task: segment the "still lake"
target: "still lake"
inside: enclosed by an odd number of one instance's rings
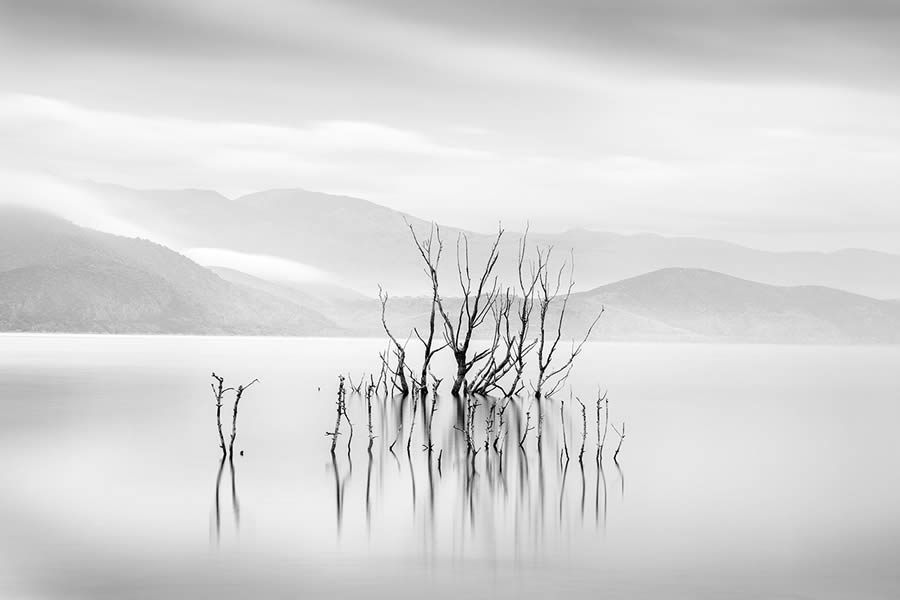
[[[434,456],[423,451],[422,411],[407,454],[408,416],[393,454],[386,448],[398,435],[398,417],[411,409],[394,398],[373,400],[374,447],[368,457],[365,399],[351,392],[346,401],[355,432],[348,457],[346,435],[340,436],[334,462],[329,452],[338,374],[378,371],[381,340],[49,335],[2,335],[0,344],[0,598],[416,598],[425,597],[784,598],[899,598],[900,579],[900,348],[686,344],[587,344],[569,382],[586,406],[587,438],[583,464],[578,461],[583,425],[581,408],[566,390],[544,405],[543,452],[537,453],[534,430],[518,450],[525,401],[510,408],[505,456],[482,449],[471,471],[456,424],[458,412],[446,380],[434,414]],[[260,379],[242,399],[233,467],[220,461],[210,371],[225,376],[227,386]],[[611,421],[628,425],[618,464],[611,459],[617,436],[610,429],[604,461],[595,463],[597,386],[609,391]],[[487,400],[478,409],[474,440],[483,443]],[[231,425],[231,396],[222,411],[228,435]],[[559,460],[564,430],[571,460]],[[451,373],[447,355],[435,371]]]

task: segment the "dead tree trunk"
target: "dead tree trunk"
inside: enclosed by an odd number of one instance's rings
[[[233,459],[233,448],[237,433],[237,424],[239,404],[243,394],[249,387],[258,382],[258,379],[255,379],[246,385],[242,385],[237,388],[235,401],[233,409],[233,426],[229,446],[229,454]]]
[[[336,403],[336,421],[334,431],[324,433],[332,438],[331,453],[334,456],[336,449],[337,438],[340,434],[340,425],[344,412],[344,395],[345,391],[344,384],[344,376],[339,374],[339,385]]]
[[[601,397],[598,389],[597,410],[597,436],[598,440],[597,457],[597,462],[602,461],[602,455],[608,428],[608,400],[606,391]],[[601,416],[601,405],[602,403],[603,419],[602,437],[601,434],[600,422]]]
[[[455,379],[450,392],[456,396],[463,389],[467,375],[475,365],[490,355],[490,350],[483,350],[470,355],[470,347],[474,331],[483,323],[497,298],[498,291],[496,277],[488,287],[499,256],[499,245],[504,231],[501,226],[493,243],[484,267],[474,286],[470,268],[468,238],[462,233],[457,240],[457,270],[462,296],[458,313],[455,319],[451,318],[443,301],[437,296],[437,306],[443,320],[445,341],[452,350],[457,366]]]
[[[220,447],[222,452],[223,460],[228,455],[222,428],[221,411],[223,404],[223,398],[225,393],[234,389],[232,388],[224,388],[224,377],[219,377],[213,371],[212,378],[216,380],[217,384],[211,384],[212,389],[216,400],[216,413],[218,434],[220,439]]]
[[[405,372],[406,366],[406,354],[405,345],[401,345],[391,332],[386,321],[386,306],[388,299],[388,295],[379,285],[379,298],[381,302],[382,323],[385,331],[394,347],[394,353],[397,359],[397,368],[393,373],[396,379],[398,388],[401,395],[405,396],[409,394],[409,387],[407,381]]]
[[[563,360],[554,362],[562,335],[563,323],[574,283],[574,261],[570,260],[568,283],[565,293],[560,297],[560,292],[565,263],[561,266],[554,279],[550,272],[550,259],[553,248],[549,248],[544,252],[539,249],[537,253],[537,299],[539,322],[539,334],[537,346],[538,360],[538,371],[537,382],[534,388],[535,397],[539,400],[544,397],[549,397],[559,390],[568,377],[575,359],[579,355],[596,324],[604,312],[602,308],[579,343],[572,342],[572,349]],[[550,317],[549,313],[551,308],[557,300],[561,300],[559,315],[554,331],[548,331]]]
[[[447,347],[447,343],[436,345],[435,340],[436,323],[438,315],[439,292],[438,269],[443,247],[439,228],[433,223],[427,239],[420,240],[411,224],[406,222],[414,242],[425,264],[424,270],[431,283],[432,289],[432,295],[427,336],[423,337],[418,330],[414,329],[416,336],[423,345],[423,358],[420,377],[414,381],[422,398],[426,397],[428,393],[427,379],[432,359],[437,353]],[[435,240],[437,244],[436,250],[434,244]]]
[[[366,390],[365,398],[366,397],[368,421],[368,453],[371,455],[373,443],[375,438],[372,422],[372,397],[374,393],[374,384],[370,383]]]
[[[584,404],[579,398],[575,398],[579,403],[581,407],[583,424],[582,443],[578,458],[579,463],[583,465],[583,456],[585,451],[587,431],[586,407]]]
[[[614,462],[617,462],[617,457],[621,449],[623,442],[625,438],[625,423],[623,420],[621,433],[615,426],[616,425],[612,425],[613,429],[619,437],[619,441],[613,457]]]

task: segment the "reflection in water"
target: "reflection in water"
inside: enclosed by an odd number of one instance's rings
[[[621,489],[621,497],[624,498],[625,483],[624,479],[624,475],[621,467],[618,460],[614,459],[614,463],[616,467],[620,481]]]
[[[449,511],[457,549],[473,544],[487,544],[493,554],[497,540],[513,538],[515,555],[532,546],[535,552],[543,552],[546,539],[548,485],[559,489],[554,518],[548,520],[561,532],[568,521],[566,514],[574,515],[579,523],[584,523],[587,495],[588,468],[582,459],[587,436],[587,419],[583,404],[578,415],[582,448],[575,447],[579,457],[580,493],[566,493],[570,460],[567,431],[573,422],[565,403],[543,398],[538,411],[558,410],[559,420],[538,420],[539,436],[527,436],[530,420],[527,413],[537,404],[528,399],[498,400],[486,397],[457,398],[445,406],[457,408],[442,414],[427,403],[421,411],[415,398],[394,397],[348,403],[344,410],[364,410],[370,436],[362,441],[346,436],[346,464],[341,453],[332,453],[330,463],[338,537],[343,531],[347,508],[345,501],[352,477],[354,452],[366,450],[367,464],[364,489],[357,491],[363,497],[366,532],[370,537],[373,525],[373,475],[376,459],[380,459],[378,493],[395,497],[393,481],[402,482],[406,475],[394,447],[399,439],[405,441],[409,480],[407,496],[413,525],[419,528],[426,553],[434,552],[443,531],[440,506]],[[602,429],[598,419],[594,509],[597,528],[606,527],[608,504],[602,449]],[[234,460],[229,458],[233,517],[239,532],[241,513]],[[215,540],[221,536],[220,488],[225,462],[223,458],[217,470],[215,500]],[[417,472],[427,474],[427,501],[421,522],[416,518],[419,507]],[[390,454],[397,465],[397,473],[384,478],[384,455]],[[620,481],[621,494],[624,498],[624,473],[618,461],[614,462]],[[393,433],[388,440],[373,434],[376,430]],[[457,500],[442,504],[438,499],[448,494]],[[518,452],[508,453],[510,441],[518,447]],[[545,461],[545,447],[556,460]],[[451,469],[449,478],[444,478],[444,467]]]
[[[221,533],[221,522],[220,499],[220,493],[221,481],[224,469],[225,460],[225,456],[223,455],[220,461],[215,482],[214,503],[215,525],[215,534],[216,544],[219,541]]]
[[[336,516],[337,530],[340,534],[343,519],[344,503],[344,498],[348,482],[352,473],[352,461],[348,461],[348,468],[345,476],[341,477],[339,466],[336,456],[332,455],[330,467],[334,475]]]
[[[220,541],[221,535],[221,485],[226,459],[223,455],[218,466],[215,482],[214,503],[215,537],[216,545]],[[240,505],[237,492],[236,471],[232,455],[228,459],[229,466],[232,508],[232,512],[234,520],[236,531],[240,531]]]
[[[233,459],[233,455],[229,455],[229,461],[231,480],[232,506],[234,515],[235,525],[239,532],[240,527],[240,508],[236,488],[236,481],[235,468]]]
[[[607,485],[602,460],[598,454],[596,459],[597,475],[597,480],[595,494],[595,518],[598,525],[601,523],[600,504],[600,489],[602,484],[603,501],[602,522],[604,530],[606,526],[607,508]]]
[[[373,411],[371,419],[382,433],[391,431],[390,439],[378,438],[373,445],[365,447],[368,459],[364,496],[366,530],[372,532],[372,473],[376,457],[391,454],[398,467],[396,476],[387,481],[382,478],[379,493],[394,496],[392,480],[401,483],[407,476],[395,449],[397,441],[405,442],[409,479],[407,496],[413,525],[419,529],[426,553],[438,547],[436,539],[443,530],[438,500],[444,493],[457,499],[443,505],[451,512],[456,549],[478,542],[493,548],[505,528],[514,539],[517,555],[524,540],[530,540],[536,552],[542,552],[545,537],[547,485],[558,487],[554,528],[563,528],[570,513],[580,524],[584,522],[587,498],[588,465],[584,464],[583,456],[587,445],[588,418],[584,405],[572,411],[565,403],[543,398],[537,411],[558,410],[559,419],[534,421],[527,414],[537,404],[529,399],[498,400],[488,397],[463,397],[443,405],[456,409],[440,413],[429,402],[420,406],[417,397],[396,397],[363,403],[361,411]],[[598,528],[607,521],[607,489],[601,449],[603,427],[597,410],[595,517]],[[363,448],[351,448],[348,442],[348,461],[345,474],[337,458],[332,458],[335,506],[339,533],[347,509],[344,501],[352,469],[351,454]],[[566,430],[571,429],[575,415],[581,446],[574,449],[579,455],[580,493],[567,493],[568,470],[571,463]],[[419,507],[417,473],[427,475],[427,503],[421,522],[416,518]],[[545,463],[544,448],[552,448],[553,462]],[[620,465],[615,463],[624,494],[624,477]],[[518,452],[508,453],[510,438],[518,445]],[[527,436],[528,427],[539,428],[539,436]],[[443,478],[445,467],[455,472],[455,477]],[[532,468],[535,461],[537,470],[532,477]]]
[[[367,531],[370,527],[371,523],[371,481],[373,461],[373,456],[371,452],[368,452],[368,460],[366,486],[366,517]]]

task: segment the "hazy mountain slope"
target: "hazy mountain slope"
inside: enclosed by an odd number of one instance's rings
[[[321,314],[276,297],[227,282],[213,273],[165,247],[143,240],[124,238],[80,228],[60,219],[39,213],[3,207],[0,211],[0,330],[144,333],[321,334],[337,332],[337,327]]]
[[[757,283],[705,270],[672,268],[661,270],[572,295],[567,311],[563,335],[567,348],[571,339],[580,339],[603,306],[606,310],[590,339],[598,340],[726,341],[780,343],[900,343],[900,304],[817,286],[783,287]],[[427,328],[429,298],[400,297],[391,299],[388,305],[388,321],[395,335],[403,339],[416,327]],[[347,319],[340,309],[328,314],[340,322],[367,328],[360,333],[380,335],[378,302],[357,306],[355,318]],[[489,318],[476,337],[484,338],[490,335],[492,324]],[[558,302],[548,319],[551,330],[555,327],[559,306]],[[460,300],[447,298],[448,313],[454,314]],[[538,331],[535,312],[531,335]]]
[[[320,312],[334,312],[338,306],[354,307],[363,304],[377,304],[377,299],[362,295],[350,289],[321,282],[312,282],[270,281],[233,269],[221,267],[208,267],[224,280],[246,287],[262,291],[273,296],[279,297]]]
[[[657,271],[573,295],[573,321],[585,322],[602,304],[700,336],[738,340],[776,342],[818,342],[827,343],[854,342],[900,342],[900,306],[893,302],[878,300],[838,290],[817,286],[782,287],[753,282],[706,270],[672,268]]]
[[[213,192],[198,190],[166,191],[135,191],[113,186],[85,185],[85,190],[96,197],[105,212],[147,230],[153,238],[176,248],[214,247],[292,259],[330,273],[342,284],[372,295],[379,282],[396,294],[418,294],[428,288],[403,218],[407,219],[423,234],[427,229],[427,222],[361,199],[297,190],[270,190],[230,200]],[[627,235],[577,230],[551,235],[531,235],[534,242],[554,245],[560,260],[574,250],[579,288],[583,290],[660,269],[671,267],[702,268],[775,285],[823,285],[879,298],[900,297],[900,256],[863,250],[831,252],[766,252],[718,241],[687,238],[673,238],[647,234]],[[445,248],[441,274],[447,282],[454,280],[457,228],[442,228]],[[497,269],[502,278],[512,279],[519,233],[509,231],[502,247],[503,258]],[[474,264],[481,264],[492,237],[488,235],[470,234],[470,253]]]

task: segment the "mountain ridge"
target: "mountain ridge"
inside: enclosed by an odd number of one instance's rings
[[[98,188],[85,183],[104,211],[121,220],[134,222],[176,249],[221,248],[245,253],[275,256],[313,266],[331,275],[342,285],[373,296],[378,284],[398,293],[411,294],[422,287],[419,260],[405,222],[411,223],[420,234],[427,235],[429,221],[363,199],[288,188],[258,192],[230,200],[219,194],[198,194],[198,201],[179,204],[188,192],[142,191],[106,185]],[[759,250],[729,242],[692,237],[672,237],[655,234],[623,234],[578,229],[561,233],[531,233],[529,239],[535,244],[554,245],[560,258],[574,252],[580,291],[667,267],[703,268],[773,285],[819,285],[850,291],[877,298],[900,298],[900,255],[862,249],[778,252]],[[440,270],[443,279],[456,278],[452,257],[457,235],[466,232],[475,264],[486,254],[494,235],[441,226],[446,255]],[[497,269],[504,279],[513,279],[519,232],[508,231],[500,248],[503,258]]]

